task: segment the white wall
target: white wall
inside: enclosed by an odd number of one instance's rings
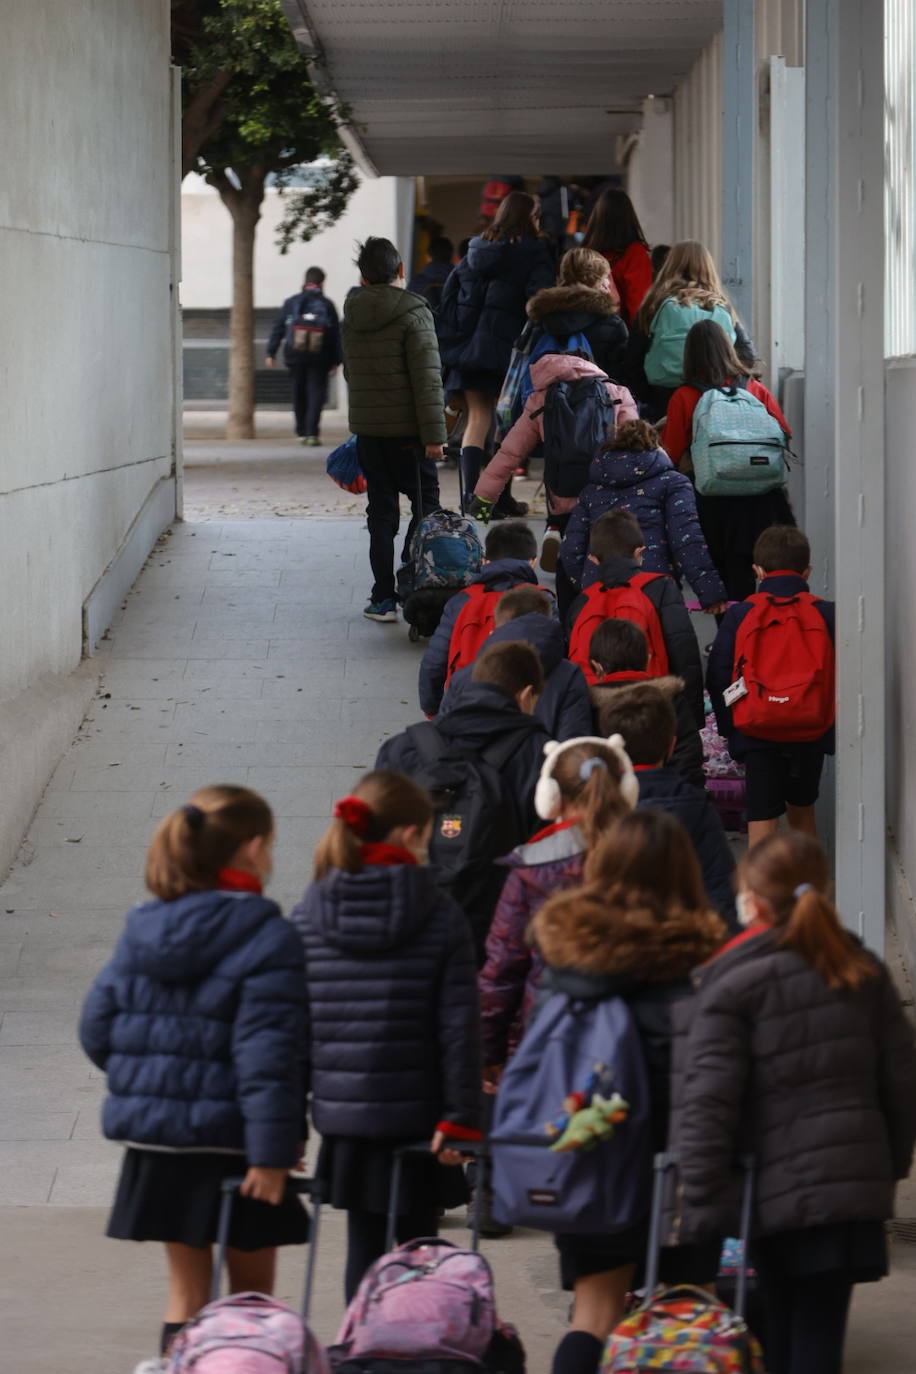
[[[81,662],[83,605],[118,552],[141,507],[173,470],[170,220],[173,202],[169,70],[169,9],[164,0],[4,0],[0,53],[0,123],[8,134],[0,194],[0,295],[4,304],[0,349],[0,706],[0,872],[9,857],[12,831],[23,831],[38,797],[29,795],[54,764],[53,751],[71,716],[64,710],[59,733],[33,722],[44,743],[27,765],[10,751],[30,751],[29,735],[11,726],[26,699],[72,700],[63,679]],[[9,783],[23,778],[22,794]]]

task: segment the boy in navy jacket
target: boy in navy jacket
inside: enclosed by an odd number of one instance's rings
[[[749,846],[753,845],[778,829],[780,816],[787,814],[789,826],[816,835],[815,811],[825,755],[835,752],[835,734],[833,724],[816,740],[782,742],[748,736],[734,725],[732,710],[724,696],[735,680],[736,643],[740,626],[754,608],[753,597],[727,610],[709,655],[707,685],[721,734],[728,740],[730,754],[746,768]],[[809,593],[810,545],[804,532],[793,526],[773,525],[759,536],[754,551],[754,570],[758,580],[758,592],[784,599]],[[832,645],[835,641],[835,603],[816,598],[814,608],[823,619]]]

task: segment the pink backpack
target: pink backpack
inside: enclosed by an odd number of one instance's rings
[[[248,1292],[235,1294],[209,1303],[179,1334],[172,1345],[167,1374],[331,1374],[327,1355],[300,1316],[287,1307],[262,1294]]]
[[[385,1358],[463,1360],[481,1364],[498,1327],[495,1309],[493,1277],[488,1263],[479,1254],[436,1239],[421,1239],[404,1244],[375,1262],[364,1277],[348,1309],[336,1343],[330,1353],[335,1365],[342,1361]]]

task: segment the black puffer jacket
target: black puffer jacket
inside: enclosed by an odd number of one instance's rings
[[[704,885],[709,902],[719,913],[732,932],[737,931],[734,883],[735,860],[718,814],[705,788],[693,786],[682,778],[671,767],[638,769],[640,792],[638,808],[661,810],[674,816],[683,826],[689,835],[702,871]]]
[[[628,335],[627,327],[617,310],[614,299],[609,293],[580,285],[549,287],[537,292],[528,302],[527,315],[543,332],[552,336],[565,348],[570,335],[582,332],[588,341],[595,363],[613,381],[619,381],[622,375]]]
[[[672,1141],[680,1159],[680,1204],[675,1233],[683,1240],[711,1234],[734,1234],[737,1215],[735,1160],[745,1152],[756,1157],[755,1233],[770,1234],[836,1222],[885,1219],[892,1215],[895,1181],[908,1175],[916,1136],[916,1054],[914,1038],[886,969],[876,961],[876,976],[856,990],[833,991],[801,956],[778,947],[774,933],[767,931],[738,939],[695,974],[696,996],[678,1008],[673,1090]]]
[[[469,926],[461,910],[438,889],[430,869],[403,864],[390,867],[370,866],[357,875],[335,870],[310,886],[290,917],[303,942],[309,1022],[309,1070],[312,1122],[321,1135],[398,1139],[430,1137],[439,1121],[477,1128],[480,1090],[479,1011],[475,961]]]
[[[535,292],[555,282],[556,267],[552,250],[547,240],[527,238],[512,242],[497,242],[476,237],[471,240],[466,258],[457,265],[445,285],[436,318],[441,357],[444,367],[460,371],[492,373],[502,377],[508,366],[514,341],[524,325],[526,302]],[[446,388],[452,388],[452,381],[447,377]]]

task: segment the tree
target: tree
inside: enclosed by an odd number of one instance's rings
[[[284,190],[304,164],[319,164],[302,189],[294,191],[280,231],[281,252],[295,240],[306,241],[341,215],[357,182],[352,162],[340,143],[336,128],[344,113],[319,95],[309,80],[307,67],[297,49],[278,0],[178,0],[172,5],[173,54],[183,67],[183,171],[197,170],[217,190],[232,219],[233,235],[227,438],[254,438],[254,307],[253,272],[255,237],[268,178]]]

